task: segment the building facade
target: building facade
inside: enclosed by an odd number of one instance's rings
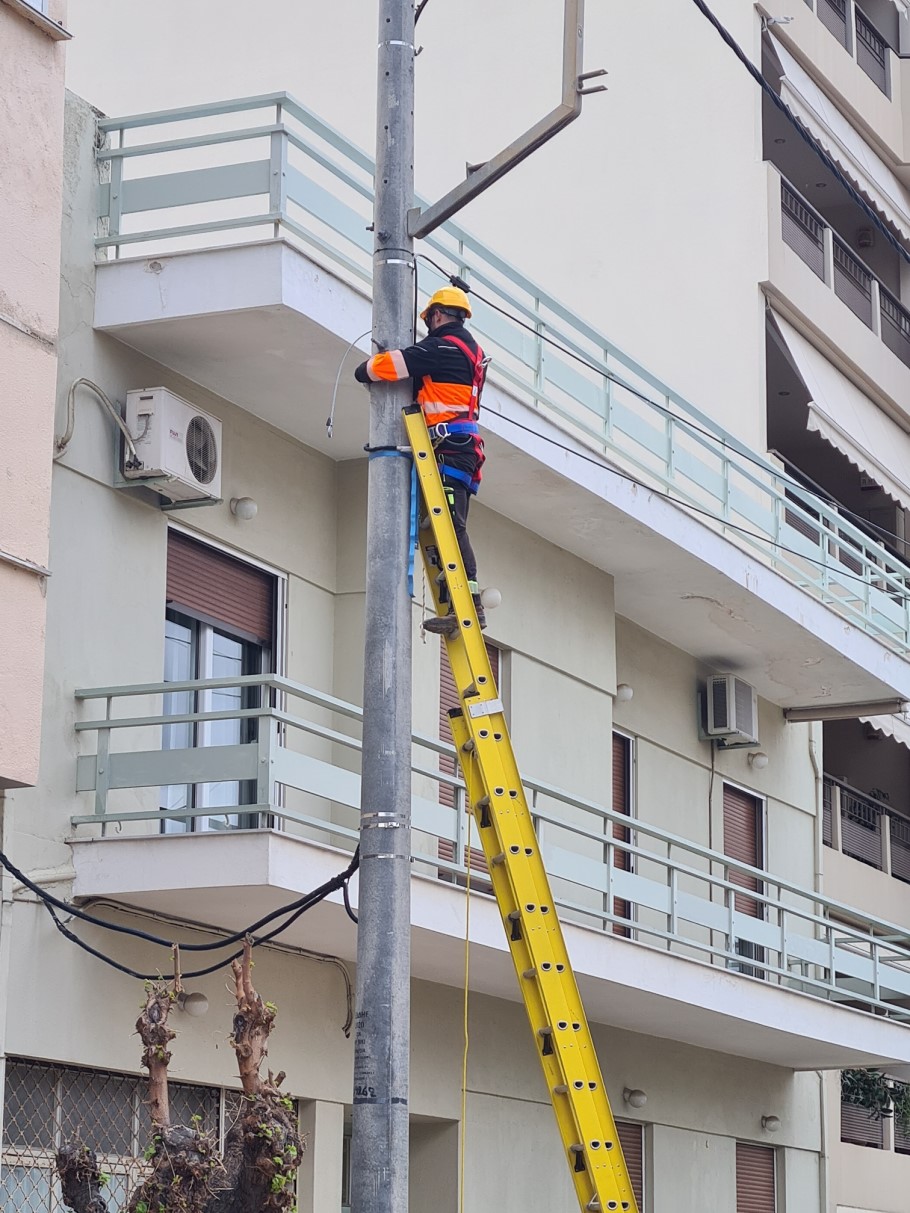
[[[487,632],[516,749],[643,1213],[888,1212],[900,1208],[910,1169],[903,1124],[841,1103],[841,1071],[878,1066],[900,1085],[909,1077],[910,733],[899,709],[910,698],[909,509],[910,209],[903,101],[907,16],[892,0],[798,2],[792,21],[726,0],[712,7],[765,82],[759,86],[694,4],[588,7],[587,65],[610,68],[610,94],[590,100],[580,121],[418,249],[421,297],[456,270],[476,289],[475,329],[493,361],[483,406],[489,464],[471,522],[484,584],[503,593]],[[186,13],[165,0],[133,35],[129,7],[82,4],[69,53],[65,133],[55,156],[63,187],[56,392],[58,434],[77,381],[94,384],[53,467],[46,593],[41,769],[5,795],[4,850],[40,887],[77,899],[107,921],[197,942],[242,929],[345,868],[356,840],[365,565],[366,397],[348,373],[368,343],[374,15],[344,0],[316,18],[275,2],[251,21],[205,3]],[[465,1208],[576,1207],[494,906],[478,869],[471,872],[470,972],[464,968],[466,856],[479,863],[443,721],[452,688],[439,642],[420,631],[426,598],[418,576],[414,599],[414,812],[411,1208],[457,1210],[463,1148]],[[145,1110],[132,1028],[139,985],[62,939],[35,894],[6,878],[3,925],[3,1207],[57,1211],[51,1152],[69,1131],[97,1137],[117,1208],[141,1167]],[[270,1060],[285,1071],[309,1145],[297,1180],[300,1213],[347,1206],[354,928],[337,893],[260,950],[256,984],[280,1009]],[[432,198],[546,109],[558,79],[559,6],[508,2],[487,13],[471,71],[478,84],[451,109],[441,141],[431,103],[462,68],[445,6],[430,6],[420,24],[418,190]],[[177,1107],[223,1133],[236,1106],[229,998],[217,973],[186,984],[209,999],[204,1017],[178,1013],[172,1072]],[[82,939],[137,972],[167,972],[171,953],[82,924]],[[470,986],[467,1094],[462,1112],[463,985]],[[347,89],[321,48],[345,34]],[[49,414],[38,450],[48,471],[53,440]],[[0,4],[0,18],[22,22],[21,5]],[[515,92],[501,90],[505,46]]]

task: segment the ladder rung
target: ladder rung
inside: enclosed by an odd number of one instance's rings
[[[588,1172],[599,1171],[605,1152],[613,1149],[609,1103],[605,1109],[593,1105],[588,1093],[603,1089],[594,1053],[590,1056],[591,1074],[567,1076],[556,1054],[565,1049],[567,1065],[578,1043],[590,1050],[592,1042],[574,1035],[586,1028],[572,969],[564,955],[560,925],[508,733],[501,721],[504,705],[485,654],[475,618],[464,594],[467,579],[423,412],[417,405],[402,410],[422,499],[419,542],[438,610],[454,609],[453,597],[464,598],[465,610],[457,615],[458,629],[445,639],[459,705],[448,712],[467,790],[467,802],[479,828],[490,871],[504,865],[503,872],[494,877],[494,891],[518,971],[521,994],[533,1024],[541,1025],[533,1032],[554,1106],[559,1112],[561,1144],[575,1177],[581,1213],[628,1213],[636,1207],[622,1156],[612,1158],[613,1183],[605,1173],[605,1188]],[[537,948],[555,943],[555,956],[544,959]],[[534,939],[537,923],[544,927],[548,938]]]

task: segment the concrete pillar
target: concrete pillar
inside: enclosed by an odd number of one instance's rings
[[[298,1175],[298,1192],[297,1207],[300,1213],[323,1213],[327,1210],[340,1210],[342,1194],[342,1161],[344,1126],[344,1105],[321,1101],[309,1101],[301,1104],[300,1121],[301,1136],[308,1138],[306,1150]]]

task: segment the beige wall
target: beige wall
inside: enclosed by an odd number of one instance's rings
[[[445,1190],[457,1183],[457,1130],[460,1123],[467,1144],[466,1207],[484,1209],[541,1208],[567,1213],[577,1209],[523,1007],[474,993],[470,1002],[467,1116],[461,1121],[462,993],[456,988],[415,981],[412,993],[412,1069],[410,1105],[414,1122],[416,1210],[440,1208],[426,1199],[433,1174]],[[818,1078],[595,1025],[595,1036],[616,1115],[646,1125],[650,1202],[641,1213],[697,1213],[733,1210],[735,1140],[777,1146],[792,1164],[787,1209],[817,1210]],[[12,975],[29,973],[31,997],[11,1000],[7,1040],[8,1054],[138,1073],[133,1027],[137,983],[106,970],[58,937],[42,908],[19,903],[15,913]],[[346,1009],[344,986],[337,969],[266,948],[257,953],[255,980],[261,995],[278,1004],[278,1019],[270,1050],[269,1063],[288,1072],[287,1090],[304,1101],[304,1123],[315,1134],[301,1172],[302,1190],[325,1197],[318,1213],[332,1213],[333,1181],[340,1173],[340,1130],[344,1106],[350,1101],[353,1043],[342,1032]],[[173,1078],[236,1087],[234,1056],[226,1041],[232,1004],[222,974],[187,983],[207,994],[211,1006],[203,1018],[174,1014]],[[144,944],[101,937],[94,928],[81,927],[82,935],[133,967],[155,969],[162,953]],[[643,1088],[649,1099],[644,1109],[630,1110],[622,1101],[623,1086]],[[779,1115],[782,1129],[773,1138],[761,1129],[761,1115]],[[111,917],[156,932],[161,924],[117,912]]]
[[[0,367],[4,398],[0,406],[0,633],[5,638],[0,661],[0,787],[35,783],[38,774],[42,670],[44,658],[45,578],[5,561],[5,554],[46,568],[48,557],[48,531],[59,282],[61,183],[63,136],[63,48],[7,4],[0,3],[0,52],[8,69],[0,72],[0,262]],[[52,15],[63,18],[63,5],[56,5]]]
[[[758,283],[766,253],[758,89],[693,5],[641,0],[634,5],[589,3],[586,14],[586,67],[610,69],[609,93],[591,97],[580,120],[458,216],[459,222],[683,394],[759,449],[764,435],[762,384],[764,319]],[[348,0],[317,8],[268,0],[250,21],[244,4],[199,0],[189,9],[177,0],[163,0],[151,14],[142,10],[142,39],[130,36],[137,6],[87,0],[73,16],[77,38],[69,64],[69,86],[110,114],[119,115],[286,89],[361,147],[373,148],[377,5]],[[448,5],[429,5],[418,29],[424,50],[417,62],[417,191],[436,197],[464,176],[464,164],[489,157],[556,105],[560,94],[562,6],[549,0],[463,0],[456,17]],[[716,0],[715,9],[750,54],[758,55],[760,23],[755,9],[736,0]],[[440,81],[458,92],[441,140],[433,100]],[[465,77],[463,41],[453,35],[455,26],[483,31],[470,45],[470,82]],[[338,64],[318,48],[343,44],[346,89],[338,89]]]

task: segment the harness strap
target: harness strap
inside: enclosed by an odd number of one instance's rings
[[[481,394],[484,386],[486,370],[486,360],[482,348],[478,345],[475,353],[465,341],[449,333],[440,339],[457,347],[465,355],[473,369],[472,392],[472,401],[475,413],[479,411]]]
[[[474,476],[460,469],[452,467],[443,462],[439,465],[442,476],[456,481],[465,485],[472,494],[476,494],[479,483],[479,477]]]
[[[429,435],[434,442],[442,440],[450,435],[467,434],[479,434],[479,426],[474,422],[466,422],[453,421],[449,422],[442,422],[429,427]]]

